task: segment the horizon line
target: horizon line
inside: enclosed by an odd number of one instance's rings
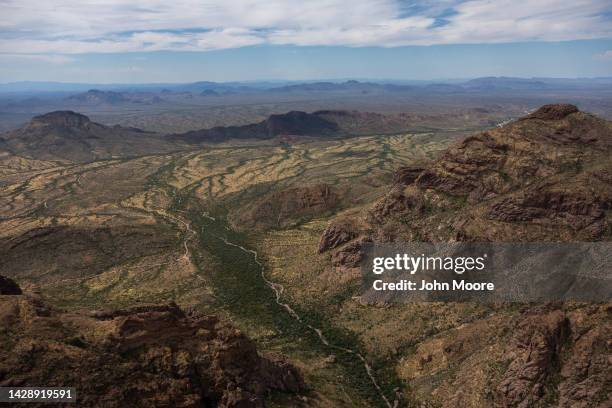
[[[69,85],[175,85],[192,84],[204,82],[220,84],[241,83],[289,82],[347,82],[352,81],[363,82],[367,81],[374,82],[421,82],[444,81],[467,81],[477,79],[489,78],[526,79],[526,80],[533,79],[577,80],[582,79],[586,80],[607,79],[612,79],[612,75],[606,76],[518,76],[496,75],[483,75],[481,76],[466,77],[444,78],[416,79],[417,78],[383,78],[361,77],[313,78],[294,79],[274,78],[236,80],[218,81],[203,79],[180,82],[163,81],[157,82],[101,82],[97,81],[91,82],[72,82],[49,80],[24,80],[5,82],[0,82],[0,85],[8,85],[29,83],[36,84],[44,84],[42,83]]]

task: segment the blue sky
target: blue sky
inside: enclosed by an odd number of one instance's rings
[[[184,82],[200,80],[224,81],[274,79],[362,78],[379,79],[432,79],[465,78],[489,75],[571,77],[612,76],[612,2],[605,0],[526,0],[519,2],[507,0],[449,0],[431,1],[379,0],[223,0],[142,0],[138,1],[108,0],[60,1],[52,0],[3,0],[0,7],[0,82],[27,80],[78,82]]]

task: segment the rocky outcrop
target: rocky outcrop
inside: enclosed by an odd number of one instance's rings
[[[356,233],[353,226],[352,226],[347,222],[333,222],[328,225],[322,235],[319,243],[318,252],[322,253],[328,250],[333,249],[351,240],[356,237]]]
[[[575,105],[569,104],[551,104],[547,105],[544,105],[535,111],[521,120],[537,119],[544,120],[560,120],[571,114],[579,111]]]
[[[401,188],[394,188],[388,193],[373,206],[369,212],[371,217],[377,222],[382,223],[389,217],[395,215],[404,213],[409,210],[416,209],[418,204],[414,197],[407,195]]]
[[[610,205],[606,198],[583,188],[577,188],[573,190],[559,190],[554,187],[529,190],[520,194],[509,196],[493,203],[488,210],[488,217],[493,220],[497,220],[505,222],[547,222],[567,226],[573,230],[579,230],[590,228],[594,233],[593,238],[606,233],[605,211]]]
[[[610,363],[611,354],[610,333],[611,328],[609,324],[598,324],[584,327],[573,333],[573,339],[574,344],[568,356],[568,360],[564,363],[560,371],[560,383],[558,389],[559,394],[558,403],[559,408],[585,408],[593,406],[599,401],[604,405],[610,403],[609,387],[612,376],[612,369]],[[590,313],[594,314],[592,309]]]
[[[425,170],[423,167],[413,166],[403,166],[398,168],[394,174],[393,181],[396,184],[409,185],[413,183],[421,174]]]
[[[406,240],[415,237],[441,241],[450,240],[512,241],[519,240],[582,239],[586,240],[601,239],[612,236],[612,228],[608,212],[612,205],[612,169],[609,157],[612,152],[612,124],[580,111],[573,105],[546,105],[529,116],[498,129],[489,130],[466,138],[446,151],[438,160],[422,170],[402,169],[396,175],[396,181],[388,194],[370,209],[371,220],[380,227],[388,223],[396,224],[400,217],[407,230]]]
[[[40,300],[26,296],[0,298],[0,322],[3,326],[0,332],[0,385],[44,384],[49,386],[70,384],[79,390],[79,406],[137,407],[160,406],[195,407],[207,406],[228,407],[263,407],[265,396],[271,391],[295,393],[303,389],[304,383],[298,371],[282,359],[261,356],[252,341],[233,327],[215,317],[184,311],[174,304],[94,313],[90,316],[62,313],[41,306]],[[37,364],[28,363],[35,360]]]
[[[423,171],[416,180],[416,185],[422,189],[434,189],[455,196],[464,196],[473,192],[480,198],[482,192],[488,193],[492,190],[499,193],[504,191],[504,180],[494,180],[490,179],[501,173],[507,160],[509,146],[504,142],[497,139],[492,133],[484,132],[482,134],[471,136],[465,139],[458,145],[445,152],[439,161]]]
[[[530,316],[519,325],[514,340],[512,362],[506,372],[503,379],[497,388],[498,400],[504,407],[528,408],[533,406],[542,399],[547,391],[545,387],[553,387],[551,377],[558,369],[561,359],[560,355],[563,347],[570,335],[570,327],[568,318],[562,312],[558,310],[545,315]]]
[[[22,294],[21,289],[18,284],[11,279],[0,275],[0,295],[18,295]]]
[[[235,217],[237,226],[241,228],[248,227],[264,228],[279,227],[285,227],[312,217],[322,215],[339,205],[341,193],[335,188],[326,184],[318,184],[308,186],[291,188],[270,193],[244,208],[239,208]]]
[[[612,370],[608,362],[612,355],[607,333],[612,328],[609,307],[604,305],[583,305],[571,311],[559,305],[524,305],[516,314],[501,312],[461,324],[450,330],[429,336],[404,357],[399,367],[415,395],[432,404],[423,403],[419,406],[438,406],[446,408],[467,407],[523,408],[540,407],[572,408],[607,407],[610,401],[608,393]],[[464,305],[440,304],[446,313],[452,313]],[[432,304],[427,304],[427,310],[437,308]]]
[[[363,250],[363,245],[372,241],[367,237],[362,237],[345,245],[334,252],[331,257],[332,264],[336,269],[337,271],[344,272],[348,270],[359,268],[364,255]]]

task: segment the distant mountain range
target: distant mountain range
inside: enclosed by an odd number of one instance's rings
[[[86,92],[70,96],[64,99],[70,103],[75,103],[89,105],[100,105],[102,104],[115,105],[127,103],[148,104],[156,104],[162,102],[162,98],[154,93],[146,92],[138,92],[140,93],[127,92],[103,91],[95,89],[91,89]]]
[[[71,96],[65,99],[70,101],[74,101],[82,103],[108,103],[112,104],[130,101],[123,93],[111,91],[104,91],[93,89],[84,93],[80,93],[76,95]]]
[[[484,78],[479,78],[468,81],[461,86],[467,89],[489,90],[502,89],[520,89],[518,90],[527,89],[540,89],[547,88],[551,86],[546,80],[536,79],[513,78],[509,77],[482,77]]]
[[[341,110],[321,110],[310,113],[301,111],[290,111],[286,113],[272,115],[260,122],[239,126],[222,126],[166,135],[118,125],[108,126],[92,121],[87,116],[71,111],[55,111],[33,117],[30,122],[17,129],[0,134],[0,149],[20,156],[43,160],[62,160],[74,162],[86,162],[94,160],[129,157],[187,149],[194,145],[243,140],[268,140],[279,143],[291,143],[306,138],[326,138],[395,133],[423,130],[434,124],[440,128],[454,128],[469,115],[474,124],[491,126],[489,112],[482,109],[466,109],[453,114],[425,115],[416,115],[405,113],[384,115],[379,113]],[[89,91],[76,97],[88,103],[111,103],[124,100],[120,93],[103,91]]]
[[[473,123],[485,126],[491,126],[489,117],[490,112],[484,109],[466,109],[460,112],[435,115],[416,115],[407,113],[391,114],[384,114],[351,110],[319,110],[311,113],[300,111],[292,111],[281,114],[273,114],[261,122],[239,126],[221,126],[169,135],[168,139],[174,142],[183,142],[191,144],[216,143],[231,140],[257,139],[262,140],[277,138],[291,140],[296,137],[340,137],[377,134],[388,134],[406,132],[416,130],[427,130],[431,125],[440,128],[452,128],[465,120],[466,116],[470,116]]]
[[[409,81],[380,81],[372,80],[358,81],[354,80],[340,81],[273,81],[227,82],[222,83],[206,81],[188,83],[98,84],[24,81],[0,84],[0,93],[66,92],[71,93],[86,92],[91,90],[125,92],[192,92],[199,93],[207,91],[214,91],[219,93],[230,92],[247,92],[262,91],[285,92],[311,92],[353,90],[369,90],[408,91],[417,89],[458,90],[539,89],[543,87],[558,88],[582,86],[612,86],[612,77],[592,78],[527,78],[505,77],[483,77],[467,80]]]

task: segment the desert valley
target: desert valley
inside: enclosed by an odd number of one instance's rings
[[[488,78],[462,85],[394,86],[359,82],[299,84],[264,90],[225,89],[209,85],[203,90],[167,90],[134,92],[87,91],[35,101],[16,98],[4,102],[0,151],[0,385],[76,386],[83,406],[358,407],[603,407],[610,403],[610,303],[483,304],[459,303],[372,304],[359,297],[361,246],[369,242],[610,241],[612,232],[612,108],[609,85],[591,84],[594,94],[564,86]],[[191,107],[167,109],[166,103],[189,94],[198,101]]]

